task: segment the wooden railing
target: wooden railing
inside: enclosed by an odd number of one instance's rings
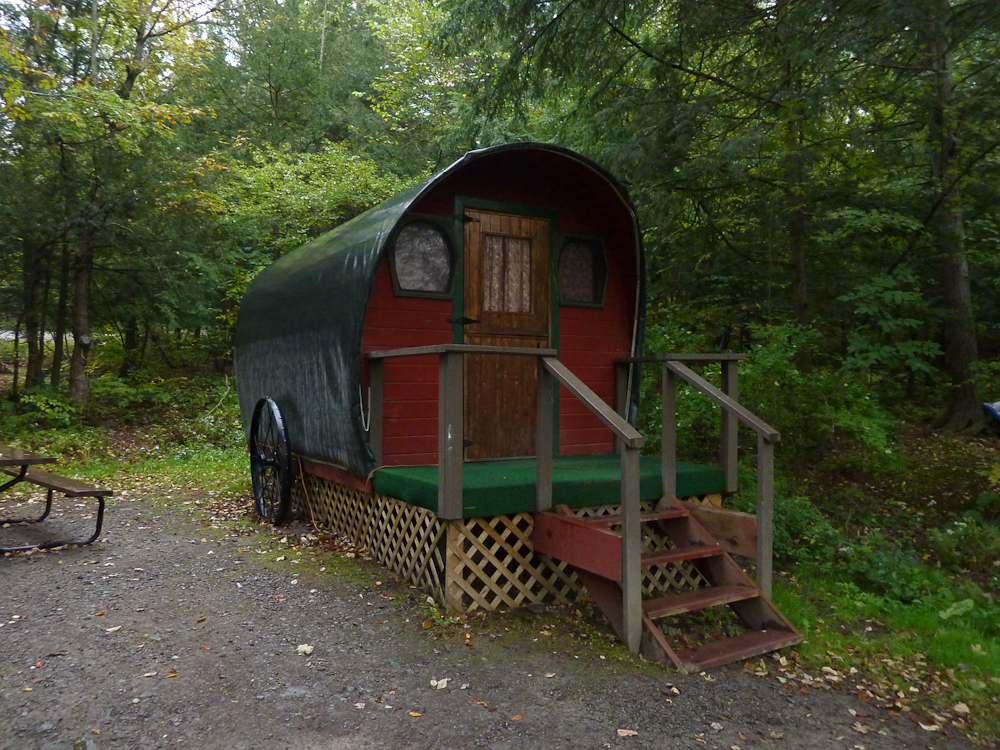
[[[383,364],[386,359],[404,357],[437,355],[439,365],[438,430],[438,516],[443,519],[461,519],[463,515],[464,405],[464,357],[468,354],[508,355],[540,357],[556,357],[557,351],[549,349],[502,347],[456,344],[447,344],[366,353],[369,362],[370,382],[369,445],[375,456],[376,465],[382,465],[383,396]],[[539,420],[537,441],[540,446],[545,426]],[[546,434],[551,453],[552,429],[550,418]]]
[[[780,440],[780,433],[738,403],[738,362],[746,357],[738,354],[666,354],[654,356],[616,359],[616,405],[622,414],[627,407],[625,394],[629,367],[646,363],[659,363],[661,367],[662,427],[661,470],[662,493],[666,496],[676,495],[676,429],[677,425],[676,398],[677,377],[681,378],[721,406],[721,442],[720,449],[725,491],[730,494],[738,490],[737,428],[741,421],[757,433],[758,445],[756,531],[756,582],[767,598],[771,597],[773,570],[773,517],[774,447]],[[720,362],[722,389],[718,388],[688,368],[683,362],[701,363]]]
[[[628,649],[638,654],[642,633],[640,494],[640,452],[645,440],[626,418],[628,368],[650,362],[661,363],[663,374],[663,413],[662,494],[672,497],[676,492],[676,378],[682,378],[722,406],[722,450],[727,492],[736,491],[738,420],[747,424],[759,435],[757,538],[757,581],[766,596],[770,597],[772,566],[773,447],[781,436],[737,402],[736,364],[743,355],[672,354],[650,357],[617,359],[616,412],[557,359],[556,350],[450,344],[367,353],[370,370],[369,443],[378,464],[382,464],[383,362],[389,358],[436,355],[439,363],[438,433],[438,516],[443,519],[463,518],[464,407],[464,357],[469,354],[532,356],[538,358],[535,511],[551,509],[556,382],[578,399],[613,433],[621,458],[621,479],[623,628]],[[722,362],[722,391],[683,365],[681,361]]]
[[[462,491],[464,444],[464,356],[470,354],[532,356],[539,358],[536,431],[536,484],[535,511],[544,511],[552,508],[552,483],[556,382],[562,385],[613,432],[621,457],[621,480],[623,621],[626,644],[634,653],[638,653],[642,633],[640,495],[640,453],[644,440],[640,433],[559,361],[555,350],[547,349],[500,347],[448,344],[368,353],[370,384],[369,444],[379,465],[382,459],[383,385],[383,364],[386,359],[401,357],[437,355],[439,363],[438,435],[438,518],[459,519],[463,517]]]
[[[620,505],[622,545],[621,572],[623,634],[626,645],[634,655],[639,653],[642,631],[642,589],[640,508],[640,450],[645,443],[641,434],[609,406],[557,359],[546,356],[540,360],[539,376],[538,419],[539,429],[545,423],[551,431],[553,422],[554,390],[551,385],[552,377],[564,386],[613,432],[620,451]],[[552,441],[550,432],[548,441],[544,443],[539,439],[537,452],[536,511],[546,510],[552,506]]]

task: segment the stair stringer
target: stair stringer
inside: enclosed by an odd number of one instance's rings
[[[536,514],[535,531],[540,533],[538,538],[533,534],[536,550],[565,561],[570,564],[620,639],[625,640],[623,625],[623,594],[620,583],[620,565],[616,573],[609,570],[613,550],[608,548],[609,533],[614,536],[617,548],[615,557],[620,561],[621,539],[619,535],[578,519],[567,506],[560,506],[555,513]],[[675,544],[696,545],[718,548],[714,556],[690,560],[712,587],[744,589],[721,600],[753,631],[774,631],[785,634],[774,641],[778,648],[802,642],[802,636],[763,594],[761,590],[718,543],[713,535],[675,498],[663,498],[657,506],[658,511],[676,509],[682,512],[670,519],[644,519],[644,523],[656,524],[661,532]],[[646,610],[655,611],[655,601],[647,603],[642,615],[643,629],[640,652],[647,659],[672,665],[683,672],[694,672],[775,649],[768,647],[734,647],[731,655],[727,653],[727,643],[718,640],[714,654],[702,664],[694,650],[676,650]],[[595,556],[606,561],[601,564],[585,551],[581,553],[575,544],[568,545],[560,538],[559,529],[567,529],[579,544],[585,540],[584,527],[590,527],[603,553]],[[681,611],[695,611],[710,605],[684,607]],[[597,551],[588,544],[582,547],[592,553]],[[606,517],[601,520],[607,524],[612,520]]]
[[[712,586],[737,585],[752,587],[758,596],[744,600],[731,602],[727,605],[751,628],[757,630],[779,629],[797,633],[796,629],[781,613],[729,553],[723,550],[719,556],[703,560],[692,560],[691,562]],[[718,543],[713,535],[695,515],[691,514],[685,519],[689,528],[687,542]],[[657,504],[658,511],[669,508],[685,508],[684,504],[675,497],[664,497]]]

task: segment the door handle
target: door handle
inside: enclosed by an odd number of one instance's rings
[[[455,324],[465,325],[479,323],[479,320],[463,316],[458,318],[449,318],[444,322]]]

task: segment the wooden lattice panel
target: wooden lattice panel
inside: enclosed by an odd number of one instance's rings
[[[445,601],[449,608],[459,611],[472,611],[478,609],[494,610],[502,606],[516,607],[526,603],[545,600],[572,601],[578,597],[582,586],[565,563],[535,553],[530,538],[533,527],[533,516],[527,513],[468,519],[452,522],[448,530]]]
[[[360,490],[311,474],[305,474],[293,484],[293,503],[316,525],[348,538],[357,546],[369,550],[374,558],[394,573],[433,596],[437,601],[455,611],[493,610],[503,606],[514,607],[541,601],[574,602],[586,594],[576,575],[566,563],[535,552],[530,539],[534,523],[532,513],[446,521],[438,518],[434,513],[390,497]],[[655,566],[644,570],[643,590],[650,597],[668,592],[703,587],[706,583],[691,563]],[[650,524],[642,524],[644,550],[671,546],[669,540]],[[578,517],[618,515],[618,503],[574,510]],[[642,511],[653,511],[653,503],[643,502]]]
[[[443,599],[443,583],[444,559],[440,542],[445,535],[448,524],[429,511],[383,495],[374,495],[367,527],[366,545],[380,562],[397,575],[428,592],[439,601]]]

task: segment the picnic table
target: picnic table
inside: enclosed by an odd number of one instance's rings
[[[95,531],[89,538],[77,540],[56,540],[35,544],[7,547],[0,546],[0,552],[24,551],[37,548],[42,549],[71,545],[91,544],[99,537],[102,529],[106,497],[113,494],[111,490],[95,487],[82,482],[46,472],[32,467],[58,462],[55,457],[30,452],[0,444],[0,472],[14,477],[0,486],[0,495],[19,483],[26,482],[47,489],[45,511],[38,518],[20,518],[0,519],[0,526],[24,523],[40,523],[50,515],[55,491],[68,498],[91,497],[98,502]]]

